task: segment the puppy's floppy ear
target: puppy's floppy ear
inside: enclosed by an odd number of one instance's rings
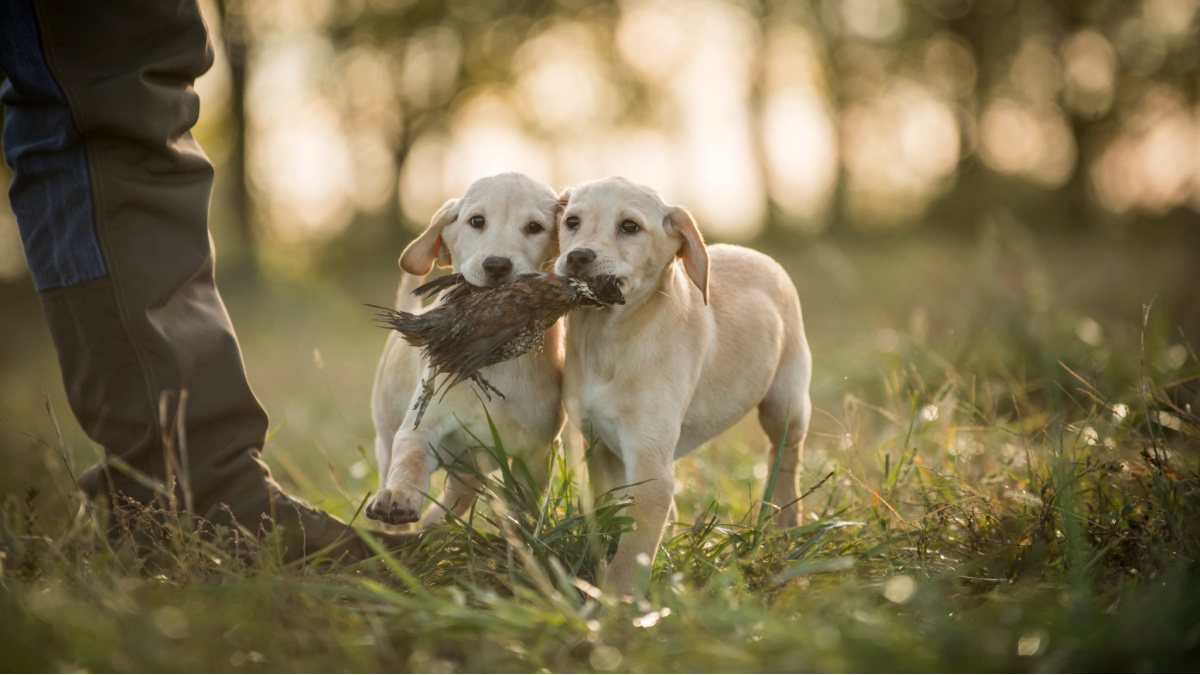
[[[672,229],[682,236],[682,242],[676,256],[682,258],[685,270],[689,278],[701,292],[705,303],[707,305],[709,258],[704,241],[690,213],[682,207],[676,206],[668,213],[664,224],[668,230]]]
[[[406,273],[421,276],[429,273],[435,262],[441,267],[452,265],[451,253],[441,240],[442,230],[458,218],[458,199],[450,199],[435,213],[425,231],[406,247],[399,259],[399,265]]]
[[[550,244],[550,248],[546,258],[542,263],[540,269],[546,272],[552,272],[555,263],[560,253],[558,225],[566,202],[557,196],[548,209],[551,216],[550,222],[546,229]]]

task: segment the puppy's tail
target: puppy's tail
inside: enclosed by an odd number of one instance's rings
[[[398,291],[395,305],[397,310],[404,312],[414,313],[419,311],[422,306],[422,301],[420,297],[413,294],[413,292],[424,283],[425,275],[412,275],[404,272]]]

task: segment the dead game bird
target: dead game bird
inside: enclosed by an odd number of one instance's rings
[[[493,288],[472,286],[459,274],[446,275],[425,284],[413,291],[414,295],[432,298],[445,291],[441,304],[419,315],[371,305],[380,311],[375,317],[381,326],[397,330],[409,344],[421,348],[432,372],[422,383],[423,392],[413,409],[419,411],[413,428],[418,426],[428,404],[435,392],[434,381],[438,374],[447,375],[441,387],[443,393],[466,379],[471,379],[490,400],[490,392],[505,397],[481,375],[481,369],[517,357],[542,344],[546,330],[565,314],[582,306],[606,306],[625,303],[615,276],[602,275],[589,279],[571,278],[545,273],[528,273],[517,276],[510,284]]]

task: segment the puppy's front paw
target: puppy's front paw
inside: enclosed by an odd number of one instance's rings
[[[376,520],[395,525],[416,522],[420,519],[420,509],[424,500],[423,496],[403,495],[400,490],[382,488],[370,498],[366,510],[367,517]]]

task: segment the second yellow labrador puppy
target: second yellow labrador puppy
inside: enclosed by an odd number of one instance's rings
[[[810,414],[811,357],[805,334],[797,291],[787,273],[772,258],[747,248],[725,245],[706,246],[690,214],[683,208],[665,204],[655,191],[622,178],[607,178],[577,186],[560,197],[565,207],[559,219],[560,254],[554,270],[565,275],[611,274],[619,278],[626,304],[577,312],[568,317],[563,393],[568,415],[585,436],[596,440],[591,449],[591,480],[597,495],[620,486],[632,485],[634,531],[623,535],[605,578],[604,587],[625,595],[632,591],[638,557],[654,558],[669,514],[673,511],[673,461],[702,445],[757,408],[761,425],[771,441],[770,461],[782,450],[781,469],[771,501],[782,509],[776,514],[776,526],[789,527],[800,523],[799,470]]]

